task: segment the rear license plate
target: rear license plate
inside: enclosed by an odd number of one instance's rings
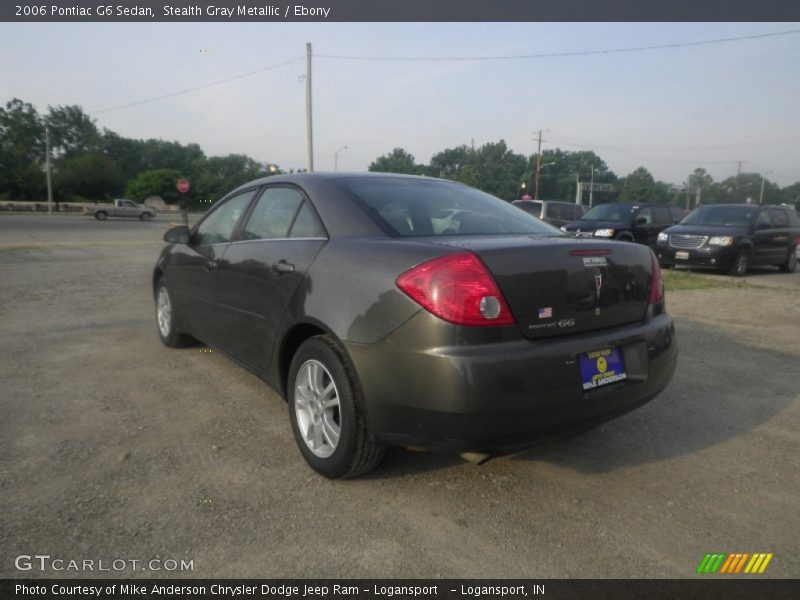
[[[583,391],[589,391],[613,383],[625,380],[627,376],[624,370],[624,365],[621,350],[617,347],[578,355]]]
[[[684,260],[688,260],[689,258],[689,252],[685,251],[678,251],[674,254],[676,259]]]

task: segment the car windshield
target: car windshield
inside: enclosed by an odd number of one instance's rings
[[[582,220],[597,221],[606,221],[619,222],[628,221],[633,213],[638,207],[633,205],[609,204],[605,204],[594,207],[581,217]]]
[[[744,227],[748,226],[757,209],[757,206],[705,206],[696,209],[681,221],[681,224],[694,225],[704,225],[737,227]]]
[[[392,235],[402,237],[413,237],[443,235],[531,234],[549,236],[561,236],[562,232],[519,210],[509,203],[491,195],[464,185],[438,180],[392,177],[351,178],[332,180],[333,184],[350,196],[380,227]]]

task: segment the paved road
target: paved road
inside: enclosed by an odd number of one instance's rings
[[[122,244],[143,244],[157,242],[171,225],[181,224],[181,215],[160,215],[151,222],[143,222],[137,219],[120,219],[110,218],[104,222],[82,215],[56,215],[50,216],[45,214],[23,215],[5,215],[0,212],[0,248],[27,246],[44,246],[56,244],[80,245],[84,243],[101,244],[105,243]],[[190,219],[194,219],[197,215],[190,215]]]
[[[0,247],[0,576],[40,576],[38,571],[18,573],[12,563],[19,554],[44,554],[67,559],[192,559],[196,577],[691,577],[706,551],[775,552],[767,576],[800,577],[800,512],[796,495],[800,485],[800,400],[797,296],[787,289],[696,289],[669,295],[668,304],[677,321],[680,356],[676,378],[661,396],[641,409],[584,435],[475,467],[448,456],[397,449],[390,451],[382,468],[362,480],[330,483],[309,471],[295,448],[284,403],[256,378],[220,356],[195,348],[169,351],[156,339],[148,281],[165,223],[44,220],[40,217],[0,217],[0,245],[28,239],[29,248]],[[163,575],[124,571],[120,575]]]

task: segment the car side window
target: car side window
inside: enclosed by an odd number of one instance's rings
[[[762,229],[767,229],[771,228],[772,224],[769,213],[769,211],[763,210],[759,215],[756,221],[755,227],[757,230]]]
[[[774,228],[787,228],[789,225],[788,219],[786,214],[783,210],[779,209],[773,209],[769,211]]]
[[[654,209],[655,219],[655,223],[660,224],[668,224],[672,222],[670,215],[670,211],[665,207],[657,207]]]
[[[193,236],[193,243],[198,246],[225,243],[231,240],[236,226],[245,210],[257,191],[255,189],[233,196],[217,208],[200,223]]]
[[[296,190],[288,187],[270,187],[265,190],[258,200],[242,232],[242,236],[244,240],[265,239],[275,239],[286,238],[290,227],[293,222],[304,199],[302,195]]]
[[[316,238],[325,237],[325,232],[310,206],[309,202],[305,200],[291,228],[289,235],[290,238]]]
[[[652,208],[643,208],[636,216],[636,221],[639,221],[641,219],[645,219],[643,224],[652,224],[653,220]]]

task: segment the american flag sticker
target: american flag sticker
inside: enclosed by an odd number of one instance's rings
[[[543,307],[538,309],[538,315],[539,319],[552,318],[553,314],[552,307]]]

